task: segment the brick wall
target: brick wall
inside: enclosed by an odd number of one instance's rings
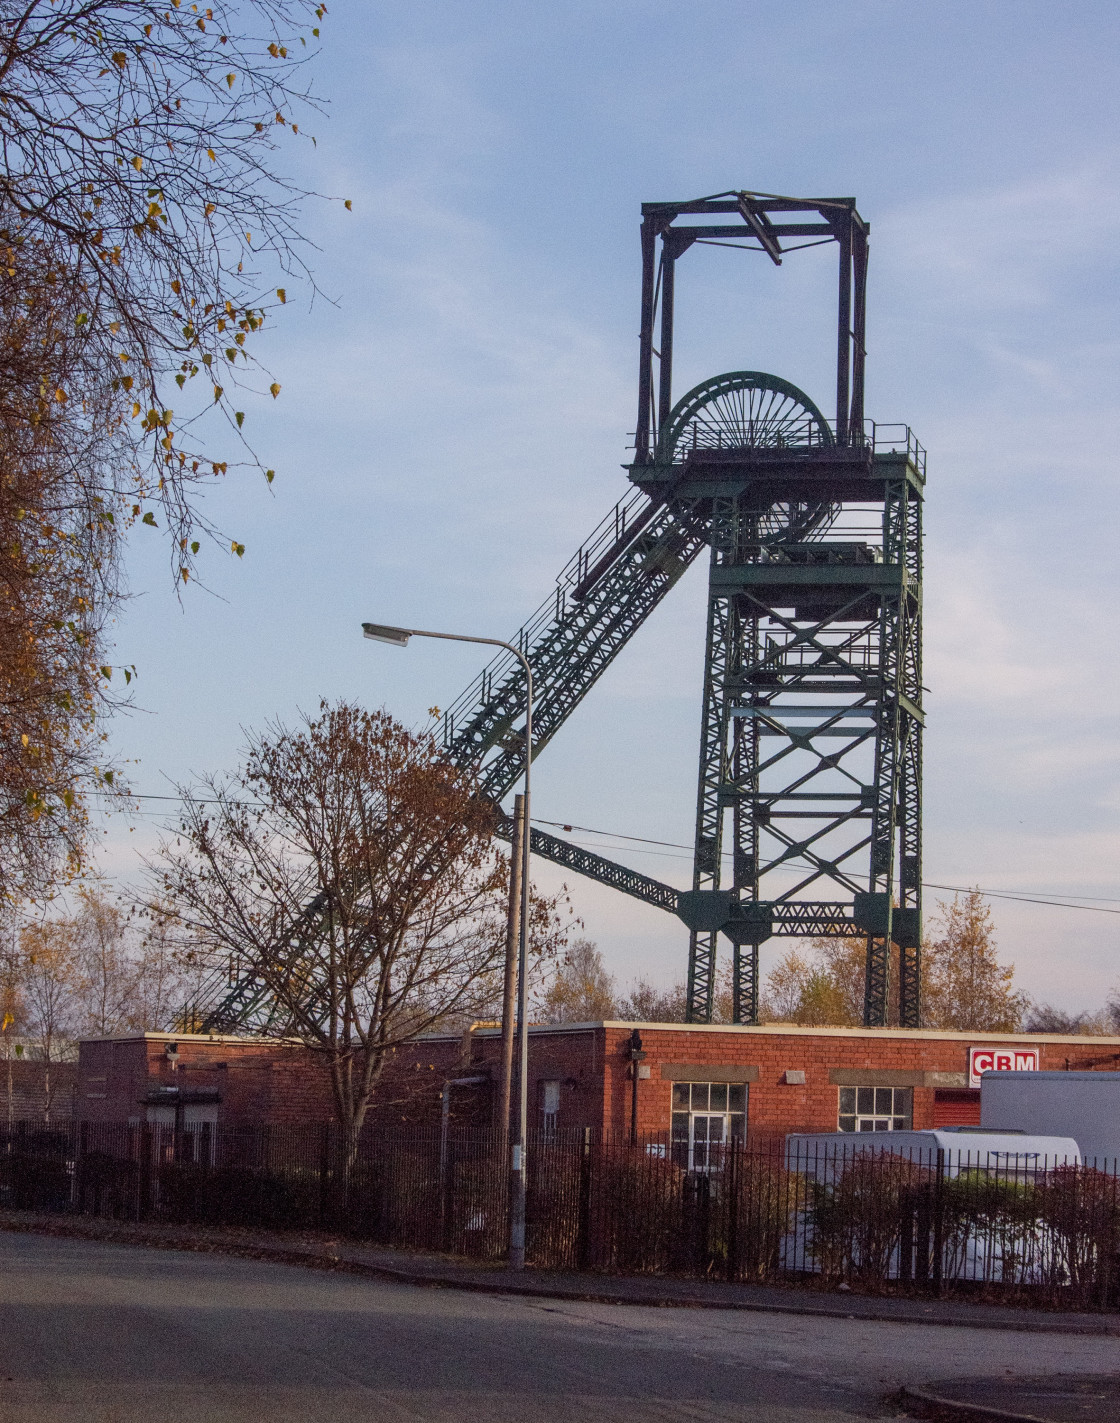
[[[74,1116],[78,1073],[77,1064],[72,1062],[47,1064],[37,1061],[14,1059],[9,1064],[0,1059],[0,1127],[5,1126],[10,1116],[12,1121],[44,1122],[48,1119],[53,1123],[68,1121]]]
[[[332,1110],[329,1078],[318,1056],[301,1047],[249,1039],[162,1034],[146,1034],[128,1038],[84,1041],[79,1048],[78,1118],[89,1121],[143,1120],[146,1111],[141,1099],[162,1087],[218,1092],[221,1099],[217,1115],[221,1125],[296,1125],[331,1120]]]
[[[540,1127],[543,1082],[559,1082],[559,1130],[587,1127],[619,1136],[629,1130],[632,1086],[629,1044],[635,1026],[641,1033],[648,1075],[638,1080],[638,1132],[663,1132],[669,1129],[673,1080],[748,1081],[748,1126],[758,1133],[837,1129],[838,1085],[905,1086],[913,1089],[914,1127],[969,1120],[968,1059],[970,1046],[1027,1046],[1039,1049],[1042,1070],[1116,1068],[1120,1062],[1120,1037],[1102,1038],[947,1033],[923,1031],[602,1023],[534,1027],[530,1034],[530,1126]],[[177,1086],[220,1093],[219,1122],[230,1125],[323,1123],[333,1117],[329,1078],[323,1061],[307,1049],[249,1039],[150,1035],[81,1044],[77,1113],[82,1119],[126,1121],[143,1117],[142,1098],[155,1087]],[[371,1125],[437,1124],[445,1085],[450,1081],[450,1116],[457,1125],[493,1122],[500,1064],[500,1033],[493,1027],[461,1035],[425,1038],[393,1052],[386,1065],[369,1118]],[[786,1082],[785,1073],[804,1074],[804,1082]]]
[[[936,1092],[968,1090],[969,1047],[1019,1044],[1039,1049],[1041,1070],[1093,1064],[1113,1066],[1120,1051],[1120,1038],[1060,1038],[1044,1035],[953,1034],[930,1031],[789,1028],[785,1026],[727,1029],[697,1026],[672,1028],[640,1025],[650,1076],[638,1083],[638,1131],[665,1131],[670,1125],[673,1068],[711,1067],[711,1081],[721,1081],[720,1067],[755,1068],[758,1076],[749,1083],[748,1120],[751,1128],[761,1132],[798,1130],[833,1131],[837,1128],[838,1086],[849,1084],[912,1087],[915,1129],[933,1126]],[[609,1079],[604,1097],[604,1128],[615,1133],[629,1130],[630,1097],[629,1040],[633,1025],[606,1025],[604,1047]],[[786,1071],[805,1074],[804,1084],[783,1081]]]
[[[538,1126],[541,1083],[548,1079],[561,1081],[559,1129],[589,1126],[615,1136],[629,1132],[632,1095],[630,1036],[636,1026],[641,1034],[648,1077],[638,1077],[638,1132],[665,1132],[670,1127],[672,1082],[684,1076],[696,1081],[709,1072],[711,1081],[747,1080],[749,1128],[761,1133],[797,1130],[835,1131],[840,1084],[911,1086],[916,1129],[933,1126],[936,1093],[954,1094],[957,1121],[968,1122],[971,1108],[960,1095],[968,1090],[969,1047],[1025,1045],[1039,1049],[1041,1069],[1116,1067],[1120,1054],[1120,1037],[1100,1038],[946,1033],[931,1031],[790,1028],[784,1025],[753,1028],[608,1023],[534,1028],[530,1033],[530,1123]],[[482,1030],[472,1042],[473,1060],[497,1073],[499,1041],[496,1031]],[[805,1083],[786,1083],[786,1072],[804,1073]]]
[[[126,1038],[83,1041],[77,1069],[77,1116],[86,1122],[144,1120],[143,1099],[152,1091],[169,1087],[219,1093],[218,1122],[230,1126],[322,1124],[335,1118],[328,1066],[320,1055],[304,1047],[247,1038],[150,1033]],[[469,1067],[460,1072],[461,1038],[430,1039],[391,1055],[369,1120],[378,1124],[439,1122],[441,1089],[448,1076],[465,1075]],[[478,1119],[477,1089],[454,1093],[455,1116],[462,1121]]]

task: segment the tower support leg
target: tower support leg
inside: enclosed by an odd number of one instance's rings
[[[689,964],[688,968],[686,1022],[710,1023],[713,1017],[714,1003],[714,988],[717,952],[717,933],[692,931],[690,939]]]
[[[733,1023],[753,1026],[758,1024],[759,996],[759,952],[757,944],[736,944],[734,948],[733,971]]]
[[[917,1028],[921,1026],[920,1011],[920,994],[921,952],[919,947],[900,949],[899,964],[899,1014],[900,1026],[906,1028]]]
[[[869,937],[867,943],[864,1013],[864,1025],[870,1027],[882,1027],[887,1025],[887,1013],[890,989],[890,939],[883,937]]]

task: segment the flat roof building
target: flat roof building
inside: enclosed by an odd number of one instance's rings
[[[980,1123],[980,1077],[987,1071],[1114,1071],[1120,1063],[1120,1037],[976,1033],[929,1030],[605,1022],[535,1025],[530,1030],[530,1126],[550,1133],[589,1128],[599,1135],[670,1133],[693,1148],[742,1134],[769,1135],[791,1132],[923,1130]],[[239,1037],[151,1033],[81,1043],[77,1115],[87,1121],[176,1122],[184,1127],[207,1122],[229,1126],[318,1124],[332,1119],[330,1084],[324,1057],[298,1044]],[[500,1031],[489,1024],[462,1033],[424,1037],[396,1051],[386,1065],[370,1120],[373,1125],[437,1123],[445,1106],[454,1121],[484,1124],[494,1120],[500,1055]]]

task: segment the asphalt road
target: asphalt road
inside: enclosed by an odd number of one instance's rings
[[[974,1374],[1114,1371],[1120,1347],[1114,1337],[1061,1336],[714,1310],[661,1309],[521,1299],[401,1285],[237,1259],[0,1233],[0,1423],[338,1423],[584,1423],[741,1423],[831,1423],[852,1417],[895,1417],[883,1396],[899,1385]]]

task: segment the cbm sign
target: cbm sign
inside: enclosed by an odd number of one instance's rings
[[[969,1055],[969,1085],[973,1088],[980,1088],[982,1074],[986,1072],[1025,1071],[1039,1071],[1039,1050],[1035,1048],[1001,1048],[971,1047]]]

